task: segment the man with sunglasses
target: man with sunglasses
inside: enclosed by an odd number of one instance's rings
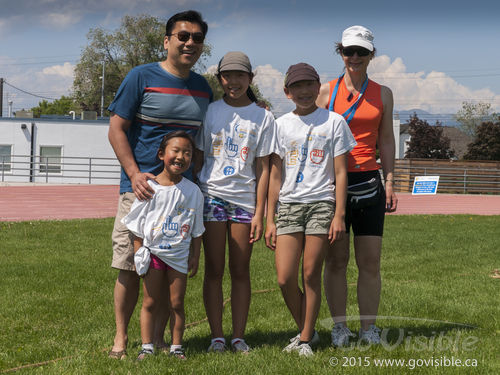
[[[164,45],[167,55],[164,61],[141,65],[132,69],[122,83],[113,101],[108,108],[111,114],[108,138],[122,167],[121,173],[119,205],[112,235],[113,245],[113,254],[112,267],[119,270],[114,290],[114,299],[116,331],[113,347],[109,353],[109,357],[121,359],[125,357],[128,339],[127,332],[128,324],[136,304],[139,291],[139,278],[135,271],[134,262],[133,237],[121,220],[129,211],[134,199],[149,200],[154,192],[146,180],[153,179],[161,171],[162,163],[157,157],[157,151],[163,137],[170,132],[177,130],[184,130],[194,136],[202,122],[208,105],[212,100],[212,91],[204,78],[191,70],[203,51],[203,44],[208,27],[198,12],[190,10],[176,14],[167,21]],[[168,309],[165,305],[161,320],[155,326],[155,345],[166,348],[163,337],[165,325],[168,318]],[[186,176],[191,179],[191,169]]]
[[[341,43],[337,43],[336,51],[340,54],[345,66],[344,73],[337,79],[322,85],[317,102],[318,106],[334,111],[344,116],[356,140],[357,144],[348,156],[348,195],[345,220],[347,236],[335,242],[326,257],[324,276],[325,295],[335,324],[331,332],[332,344],[336,346],[347,346],[353,335],[346,325],[347,282],[346,273],[350,251],[349,231],[352,225],[354,237],[354,251],[359,273],[357,287],[358,304],[361,317],[361,328],[358,339],[369,344],[376,344],[380,342],[379,330],[375,325],[381,292],[380,260],[385,212],[392,212],[396,210],[397,200],[393,190],[394,178],[393,174],[395,153],[395,144],[392,121],[393,97],[390,89],[367,78],[367,68],[375,53],[374,36],[370,30],[362,26],[352,26],[343,31]],[[373,199],[365,199],[363,206],[349,200],[349,187],[373,184]],[[376,155],[377,146],[380,153],[380,160],[385,181],[382,185]]]

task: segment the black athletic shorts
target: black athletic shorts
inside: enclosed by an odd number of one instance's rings
[[[384,221],[386,209],[386,203],[385,190],[379,177],[379,201],[373,206],[367,207],[360,209],[352,209],[347,201],[345,220],[346,226],[346,233],[350,232],[351,225],[355,236],[369,235],[374,236],[382,236],[383,234]],[[380,176],[379,170],[374,171],[358,172],[348,172],[348,185],[356,184],[369,180],[374,177]]]

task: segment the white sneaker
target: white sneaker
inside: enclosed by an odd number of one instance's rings
[[[207,350],[207,352],[214,352],[221,353],[226,351],[226,347],[224,342],[219,340],[214,340],[210,345]]]
[[[288,352],[288,353],[296,349],[300,340],[300,333],[294,337],[290,339],[290,344],[286,346],[283,350],[283,352]]]
[[[371,325],[370,325],[369,329],[365,331],[361,328],[359,333],[359,337],[361,341],[363,341],[368,344],[380,344],[380,329],[378,328],[373,324]]]
[[[343,347],[348,346],[349,342],[349,338],[355,336],[349,329],[348,327],[341,323],[337,323],[339,324],[335,324],[331,332],[331,337],[332,345],[335,347]]]
[[[233,352],[238,352],[246,354],[249,353],[250,349],[250,348],[243,339],[238,339],[233,343],[231,344]]]
[[[298,345],[300,341],[300,333],[294,337],[290,339],[290,344],[286,346],[283,350],[285,352],[291,352],[295,350],[298,350]],[[317,331],[315,330],[312,338],[309,343],[309,345],[317,345],[320,341],[319,335]]]
[[[306,343],[299,345],[297,348],[299,356],[303,356],[308,357],[315,355],[314,354],[309,344],[307,343]]]

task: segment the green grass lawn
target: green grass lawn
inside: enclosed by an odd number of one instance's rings
[[[282,349],[297,332],[276,284],[273,255],[261,241],[255,246],[252,261],[252,287],[254,292],[247,329],[247,341],[254,349],[250,355],[209,354],[205,352],[209,342],[209,326],[205,321],[186,328],[185,339],[188,361],[180,361],[161,354],[141,363],[134,361],[140,348],[139,307],[135,312],[130,325],[129,357],[122,361],[107,359],[106,351],[111,347],[114,331],[112,293],[117,271],[110,268],[112,219],[9,223],[0,223],[0,249],[2,274],[0,280],[0,374],[30,364],[44,364],[17,369],[17,373],[84,374],[216,374],[330,374],[342,372],[347,374],[396,373],[463,373],[500,374],[500,279],[491,277],[493,270],[500,268],[499,230],[500,216],[387,216],[382,259],[383,288],[378,323],[388,343],[375,347],[358,346],[355,339],[351,348],[335,349],[329,346],[331,321],[324,298],[317,326],[322,340],[313,358],[300,358],[294,353],[282,353]],[[202,299],[203,269],[189,282],[186,303],[187,322],[198,322],[205,317]],[[359,329],[355,287],[357,271],[352,258],[348,273],[350,329],[355,331]],[[223,316],[226,335],[230,339],[230,305]],[[375,361],[394,359],[405,361],[404,365],[386,362],[381,364]],[[475,367],[457,367],[457,360],[464,362]],[[224,295],[229,295],[227,276]]]

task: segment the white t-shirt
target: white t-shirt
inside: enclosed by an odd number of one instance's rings
[[[284,115],[277,120],[279,156],[283,159],[282,169],[283,173],[279,201],[283,203],[310,203],[318,201],[335,201],[335,184],[334,157],[349,152],[357,144],[347,124],[342,116],[319,107],[311,114],[304,116],[299,116],[291,112]]]
[[[258,106],[254,103],[244,107],[234,107],[227,104],[221,99],[209,105],[203,125],[197,134],[196,141],[197,148],[204,152],[204,164],[199,176],[199,182],[202,192],[225,200],[253,213],[255,209],[256,195],[256,181],[254,161],[256,157],[263,157],[275,152],[276,142],[276,124],[272,113]]]
[[[205,229],[203,223],[203,196],[197,185],[184,178],[178,184],[170,186],[160,185],[152,180],[147,181],[155,191],[153,197],[147,201],[135,200],[128,214],[121,220],[135,236],[143,239],[143,246],[149,248],[150,252],[158,257],[167,264],[179,272],[187,273],[188,260],[191,238],[201,236]]]

